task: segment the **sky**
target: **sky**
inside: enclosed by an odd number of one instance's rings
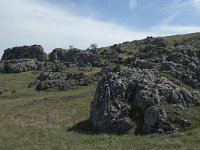
[[[47,53],[51,52],[54,48],[68,48],[70,45],[81,49],[87,49],[91,43],[96,43],[99,47],[108,46],[116,43],[120,43],[126,41],[130,41],[144,38],[148,36],[161,36],[178,34],[182,34],[200,31],[200,0],[0,0],[0,57],[5,49],[18,46],[38,44],[42,45],[44,49]]]

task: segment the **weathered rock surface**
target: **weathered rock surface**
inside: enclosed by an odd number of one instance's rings
[[[148,108],[144,111],[144,124],[142,126],[142,131],[146,133],[152,133],[159,132],[159,130],[162,130],[164,132],[176,132],[176,128],[173,125],[173,124],[168,121],[167,120],[167,115],[165,111],[161,108],[159,108],[155,106],[152,106]]]
[[[39,61],[45,61],[47,59],[47,55],[44,51],[42,47],[43,46],[37,45],[31,45],[33,46],[29,46],[15,47],[4,50],[4,53],[2,57],[2,60],[6,60],[19,59],[26,59],[24,58],[31,59],[37,59]]]
[[[124,133],[131,129],[133,126],[133,124],[131,120],[128,116],[130,108],[125,98],[126,88],[124,84],[118,79],[117,80],[117,76],[110,74],[111,75],[103,76],[102,78],[99,82],[97,87],[96,92],[94,99],[94,100],[91,104],[91,108],[90,119],[94,127],[101,131],[107,131],[119,133]]]
[[[83,79],[84,78],[84,74],[81,72],[73,72],[75,73],[71,72],[67,72],[69,73],[66,73],[66,80],[73,79]]]
[[[85,75],[81,72],[80,73],[76,72],[66,72],[68,73],[63,72],[59,72],[45,71],[47,72],[43,72],[38,76],[37,80],[38,79],[35,83],[36,87],[34,88],[39,91],[44,90],[46,90],[53,87],[57,87],[59,90],[63,91],[68,89],[77,87],[78,86],[88,86],[88,85],[93,83],[95,81],[87,79]]]
[[[129,101],[133,102],[139,107],[143,110],[150,106],[156,105],[160,103],[160,101],[165,101],[168,103],[180,105],[185,106],[190,106],[194,104],[196,100],[195,94],[192,93],[187,90],[176,85],[172,82],[170,81],[166,78],[160,76],[158,72],[154,70],[142,69],[144,70],[136,69],[132,69],[131,76],[128,83],[127,88],[127,96],[129,100]]]
[[[69,50],[57,48],[58,49],[55,49],[49,54],[50,60],[54,61],[57,60],[65,62],[68,62],[72,64],[76,64],[81,67],[91,65],[95,67],[101,67],[105,66],[104,62],[102,62],[98,55],[95,52],[85,51],[77,49],[74,48],[74,49]]]
[[[0,61],[0,73],[16,73],[25,72],[31,70],[36,70],[38,67],[40,63],[36,60],[32,59],[14,59],[12,60]]]
[[[139,110],[137,113],[140,115],[141,123],[137,125],[143,133],[153,133],[161,131],[168,133],[176,132],[177,128],[168,120],[167,114],[162,106],[162,105],[166,103],[175,105],[183,107],[187,107],[191,106],[196,103],[197,99],[195,95],[189,91],[183,88],[179,87],[172,82],[165,78],[160,76],[158,72],[155,70],[144,69],[144,70],[134,68],[124,72],[118,73],[121,77],[127,77],[123,83],[119,78],[119,76],[115,75],[111,72],[104,75],[100,81],[99,81],[94,99],[91,105],[90,119],[94,127],[101,131],[109,131],[113,132],[122,133],[126,132],[132,128],[133,124],[129,116],[134,117],[135,114],[131,114],[134,109]],[[119,121],[124,126],[123,128],[119,125]]]
[[[192,43],[191,46],[186,46],[186,43],[180,43],[175,47],[174,47],[161,38],[148,38],[150,39],[146,39],[146,43],[145,45],[132,60],[132,66],[134,67],[138,67],[142,69],[156,69],[169,74],[176,78],[180,79],[181,80],[185,83],[195,88],[199,88],[200,86],[200,77],[199,79],[200,73],[200,53],[198,49],[198,41],[196,44]]]

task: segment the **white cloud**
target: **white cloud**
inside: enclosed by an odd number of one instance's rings
[[[115,43],[119,43],[125,41],[131,41],[137,39],[141,39],[151,35],[154,36],[161,36],[166,35],[187,33],[200,31],[200,26],[169,26],[170,22],[177,16],[175,15],[170,17],[164,23],[157,26],[151,28],[147,31],[140,31],[132,29],[113,23],[98,21],[93,19],[89,17],[85,17],[76,15],[70,12],[66,7],[65,10],[40,0],[0,0],[0,57],[2,54],[4,49],[15,46],[29,45],[36,44],[40,44],[44,47],[45,51],[49,52],[53,49],[59,47],[66,48],[70,45],[80,48],[87,48],[92,43],[96,43],[100,46],[104,46],[111,45]]]
[[[135,0],[129,0],[129,9],[132,10],[136,7],[137,3],[137,1]]]
[[[185,34],[189,33],[198,32],[200,31],[200,26],[175,26],[165,25],[162,25],[158,26],[152,27],[151,31],[155,33],[154,34],[162,35],[166,35],[181,34]]]
[[[192,3],[194,7],[200,8],[200,0],[190,0]]]
[[[48,52],[57,47],[61,47],[65,48],[71,45],[80,48],[86,48],[92,43],[96,43],[100,46],[105,46],[124,41],[143,38],[150,34],[145,32],[135,31],[130,30],[125,27],[112,23],[101,22],[90,18],[77,16],[67,10],[62,10],[52,5],[36,0],[0,0],[0,19],[1,17],[0,30],[1,35],[0,38],[0,53],[2,54],[4,49],[15,46],[37,44],[41,44]]]
[[[180,13],[179,11],[174,11],[174,12],[165,18],[163,20],[161,24],[162,25],[166,25],[170,24],[173,20],[177,18]]]

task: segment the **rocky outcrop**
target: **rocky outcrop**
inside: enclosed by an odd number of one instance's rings
[[[195,104],[197,100],[195,94],[183,88],[179,87],[172,82],[165,78],[160,76],[156,70],[143,69],[145,70],[137,69],[130,69],[124,72],[118,73],[122,78],[126,77],[124,82],[121,81],[118,76],[110,72],[110,73],[105,74],[99,82],[97,87],[96,92],[94,99],[91,104],[90,119],[94,127],[101,131],[109,131],[113,132],[122,133],[126,132],[132,128],[133,124],[137,124],[138,128],[144,133],[157,133],[161,131],[168,133],[176,132],[177,128],[169,120],[167,114],[162,106],[166,103],[169,105],[175,105],[181,107],[187,107],[191,106]],[[129,118],[136,118],[135,114],[140,114],[140,123],[132,123],[136,120],[132,120]],[[123,124],[123,128],[122,128],[120,124]]]
[[[137,55],[132,59],[132,66],[134,67],[138,67],[142,69],[156,69],[169,74],[171,75],[175,78],[177,78],[181,80],[185,83],[195,88],[199,88],[200,86],[200,77],[199,79],[200,73],[200,53],[198,49],[196,47],[199,45],[189,47],[187,46],[179,45],[175,47],[172,46],[163,39],[161,38],[152,38],[144,40],[146,41],[146,42],[145,46],[141,48]]]
[[[37,45],[31,45],[33,46],[29,46],[15,47],[4,50],[4,53],[2,57],[2,60],[6,60],[19,59],[25,59],[23,58],[30,59],[37,59],[39,61],[45,61],[47,59],[47,55],[44,51],[42,47],[43,46]]]
[[[57,86],[60,82],[60,80],[59,80],[62,76],[63,75],[59,72],[55,72],[47,71],[48,72],[43,72],[39,75],[37,79],[38,79],[35,83],[36,85],[35,89],[38,91],[46,90],[54,86]]]
[[[78,86],[88,86],[88,85],[93,83],[94,82],[92,79],[88,79],[82,72],[78,73],[79,72],[66,72],[68,73],[63,72],[59,72],[45,71],[47,72],[42,72],[38,77],[36,82],[35,80],[35,89],[38,91],[46,90],[50,88],[56,87],[60,90],[62,91],[67,90],[71,88],[74,88]]]
[[[94,99],[91,104],[91,106],[90,119],[94,127],[99,130],[105,132],[109,132],[124,133],[131,129],[133,127],[133,123],[129,117],[128,115],[131,108],[126,99],[125,100],[126,88],[125,86],[114,74],[110,74],[106,76],[103,76],[101,80],[99,81]]]
[[[4,61],[0,61],[0,73],[4,73]]]
[[[165,77],[161,77],[157,71],[153,70],[143,69],[145,70],[136,69],[132,69],[131,78],[130,76],[129,81],[127,85],[127,96],[129,100],[130,101],[137,105],[141,110],[144,110],[148,107],[159,104],[161,100],[162,101],[166,101],[167,103],[179,105],[184,106],[191,106],[195,103],[196,99],[195,95],[187,90],[174,84],[174,83],[170,81],[166,78]]]
[[[0,61],[0,73],[16,73],[25,72],[30,70],[34,70],[38,69],[39,64],[40,64],[37,60],[31,59],[14,59],[12,60]]]
[[[158,132],[160,130],[164,132],[169,132],[171,130],[172,132],[175,131],[175,127],[173,127],[173,125],[171,123],[167,122],[167,115],[165,111],[161,108],[159,108],[155,106],[150,106],[152,107],[148,107],[144,112],[144,124],[142,126],[142,131],[146,133]]]
[[[57,48],[53,50],[49,55],[49,59],[52,61],[57,60],[61,61],[65,61],[67,58],[66,54],[67,50],[65,49]]]
[[[42,72],[37,79],[41,81],[49,80],[53,80],[61,78],[62,74],[59,72],[52,72],[46,71],[48,72]]]
[[[105,66],[104,62],[102,62],[97,54],[89,51],[85,51],[77,49],[71,49],[69,50],[57,48],[58,49],[54,49],[49,55],[50,60],[55,61],[53,60],[57,60],[70,63],[72,64],[76,64],[81,67],[82,67],[86,66],[91,65],[95,67],[101,67]]]

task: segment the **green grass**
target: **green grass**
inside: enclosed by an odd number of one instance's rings
[[[11,74],[0,74],[0,89],[5,89],[3,95],[0,95],[0,150],[61,150],[65,149],[70,150],[81,150],[85,149],[89,150],[98,149],[118,150],[137,149],[145,150],[153,149],[157,150],[164,149],[198,149],[200,146],[200,139],[199,106],[198,108],[187,110],[192,112],[185,114],[187,118],[193,118],[195,125],[191,130],[187,130],[185,134],[167,135],[135,135],[131,134],[119,135],[94,132],[88,120],[90,109],[90,103],[93,98],[91,91],[95,90],[96,85],[92,85],[85,87],[79,87],[75,89],[66,91],[58,91],[54,89],[47,92],[38,92],[33,89],[35,88],[27,88],[28,84],[35,79],[38,75],[31,72],[25,72],[27,73]],[[16,93],[12,93],[13,89],[15,89]]]
[[[200,32],[196,32],[198,33],[193,33],[181,35],[180,33],[180,35],[176,35],[168,36],[164,37],[164,39],[173,44],[177,43],[175,42],[180,42],[184,40],[187,40],[196,38],[200,39]]]
[[[129,134],[120,135],[101,133],[94,130],[89,122],[90,104],[93,98],[93,93],[96,88],[96,84],[88,86],[80,87],[66,91],[59,91],[55,88],[48,91],[43,91],[39,92],[34,90],[34,87],[28,88],[28,84],[36,79],[38,75],[32,72],[24,72],[26,73],[10,74],[0,74],[0,91],[4,91],[0,98],[0,150],[85,150],[127,150],[131,149],[138,150],[161,150],[173,149],[188,150],[198,150],[200,146],[200,106],[196,106],[191,108],[186,108],[181,111],[181,118],[192,120],[192,126],[187,129],[180,130],[180,132],[185,132],[172,135],[135,135],[131,133]],[[135,54],[138,50],[134,42],[129,42],[125,44],[120,44],[120,47],[127,52],[119,55],[125,59],[130,56]],[[199,33],[194,34],[173,36],[164,38],[170,42],[174,42],[183,40],[187,38],[199,37]],[[88,78],[96,78],[95,74],[99,72],[101,68],[95,68],[92,71],[87,73]],[[167,105],[164,106],[169,114],[174,111],[174,106],[165,104]],[[173,77],[165,73],[160,74],[171,80],[175,80]],[[193,88],[181,82],[181,85],[189,90],[194,90]],[[110,66],[114,66],[114,64],[110,64]],[[106,49],[110,49],[108,46]]]

